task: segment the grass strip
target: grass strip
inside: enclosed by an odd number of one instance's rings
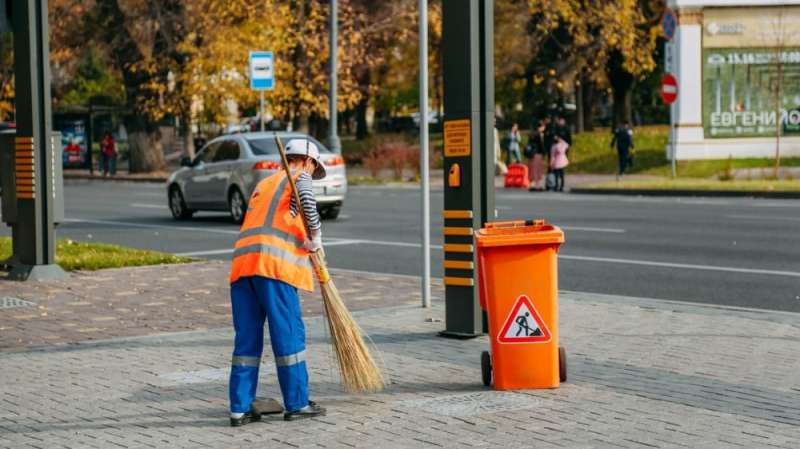
[[[102,269],[163,264],[191,263],[193,259],[160,252],[136,249],[103,243],[88,243],[65,239],[57,240],[56,255],[56,262],[64,269],[68,271],[84,270],[91,271]],[[10,257],[12,250],[10,237],[0,237],[0,261]]]

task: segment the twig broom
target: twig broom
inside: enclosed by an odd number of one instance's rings
[[[350,392],[375,392],[383,390],[385,386],[385,381],[366,345],[360,328],[346,307],[327,269],[325,261],[321,251],[310,253],[310,260],[317,275],[334,350],[340,370],[342,381],[346,390]],[[289,184],[296,206],[305,226],[308,232],[308,223],[303,213],[299,195],[290,171],[288,162],[282,142],[276,134],[275,139],[281,157],[283,168],[289,180]]]

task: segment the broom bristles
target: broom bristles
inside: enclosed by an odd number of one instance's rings
[[[345,305],[336,287],[328,274],[323,257],[319,252],[315,252],[310,255],[319,277],[320,286],[334,350],[340,370],[343,385],[348,392],[377,392],[385,389],[385,379],[376,364],[364,340],[362,332]]]

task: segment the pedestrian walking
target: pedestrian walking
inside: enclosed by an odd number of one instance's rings
[[[563,191],[565,182],[564,177],[564,170],[569,164],[567,154],[570,146],[565,139],[560,136],[556,136],[556,141],[551,149],[550,160],[550,169],[554,176],[554,184],[553,191]]]
[[[528,157],[529,177],[530,186],[529,191],[541,190],[545,187],[542,184],[546,172],[544,162],[549,151],[544,143],[545,125],[543,121],[539,121],[532,133],[529,139],[528,145],[526,147],[526,157]]]
[[[520,163],[522,159],[520,151],[521,135],[519,128],[517,123],[514,123],[508,135],[508,147],[507,164],[512,164],[512,156],[514,159],[515,163]]]
[[[634,148],[633,133],[630,122],[625,121],[622,126],[614,130],[611,145],[612,148],[616,146],[618,157],[619,169],[617,175],[617,181],[624,175],[626,170],[632,163],[632,153]]]
[[[326,413],[324,409],[309,399],[305,344],[305,331],[297,290],[313,291],[314,276],[309,258],[309,252],[322,251],[321,224],[312,187],[312,180],[325,178],[325,168],[321,161],[318,147],[306,139],[294,139],[288,143],[286,153],[293,178],[299,192],[301,205],[296,204],[290,189],[289,180],[284,171],[280,171],[260,182],[249,200],[247,213],[234,249],[230,278],[232,308],[235,339],[229,386],[231,426],[240,426],[261,419],[260,415],[252,410],[252,403],[255,398],[262,352],[265,319],[269,324],[270,338],[285,409],[284,420],[317,416]],[[308,224],[308,233],[300,215],[304,214]]]
[[[101,161],[103,176],[105,177],[115,173],[116,147],[116,143],[111,132],[107,130],[101,142]]]

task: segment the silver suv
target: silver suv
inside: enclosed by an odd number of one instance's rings
[[[247,207],[247,202],[257,183],[282,169],[274,132],[256,132],[222,136],[211,141],[200,150],[194,159],[184,158],[181,162],[182,168],[171,174],[167,183],[169,207],[174,218],[178,220],[188,220],[197,210],[228,211],[236,223],[243,222]],[[318,146],[328,174],[324,179],[314,181],[314,191],[322,218],[335,219],[340,213],[347,189],[346,169],[343,158],[332,152],[312,137],[301,133],[277,132],[278,136],[285,145],[289,140],[297,138],[310,140]]]

